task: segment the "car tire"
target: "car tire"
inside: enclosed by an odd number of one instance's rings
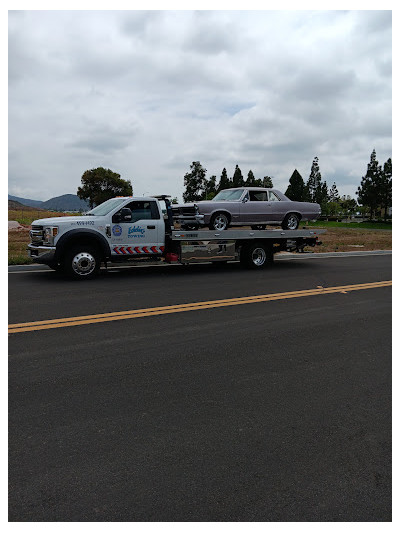
[[[283,229],[290,230],[295,230],[298,228],[300,220],[299,216],[295,213],[290,213],[285,216],[285,217],[281,225]]]
[[[100,267],[101,259],[99,251],[94,246],[84,245],[76,245],[66,251],[63,258],[62,265],[64,274],[73,279],[78,280],[91,279],[98,275]]]
[[[260,269],[265,268],[273,263],[274,256],[273,255],[272,247],[261,243],[253,242],[242,247],[240,255],[240,261],[242,265],[247,268],[254,269]]]
[[[209,226],[211,230],[222,231],[228,229],[229,225],[229,219],[227,214],[221,212],[213,215]]]

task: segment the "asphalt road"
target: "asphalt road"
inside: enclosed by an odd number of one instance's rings
[[[278,261],[270,269],[258,272],[243,271],[237,263],[218,268],[209,265],[132,268],[102,272],[98,279],[82,283],[69,281],[43,268],[14,269],[9,275],[9,324],[59,319],[59,328],[12,333],[9,338],[9,521],[391,521],[391,288],[373,283],[391,280],[391,254],[311,258]],[[128,318],[70,326],[64,318],[155,308],[164,308],[149,316]],[[278,293],[281,299],[236,304],[239,298]],[[178,307],[210,300],[207,309]],[[223,307],[216,307],[215,300],[230,299]],[[327,289],[339,286],[349,287],[334,293]],[[179,312],[164,309],[175,304]]]

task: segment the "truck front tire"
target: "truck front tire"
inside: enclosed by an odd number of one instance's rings
[[[64,272],[68,277],[79,280],[86,279],[90,279],[96,276],[99,272],[101,260],[100,254],[96,248],[92,246],[80,245],[75,245],[65,253],[62,263]]]

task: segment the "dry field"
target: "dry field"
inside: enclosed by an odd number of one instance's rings
[[[392,230],[386,230],[361,229],[333,228],[328,228],[325,233],[321,235],[319,239],[322,243],[319,247],[314,250],[320,252],[338,252],[360,250],[360,251],[385,250],[392,250]]]
[[[36,219],[42,218],[64,216],[68,216],[68,214],[49,211],[41,209],[22,206],[8,210],[8,221],[17,221],[25,227],[22,229],[9,230],[8,235],[8,264],[28,264],[32,263],[31,259],[29,258],[26,250],[27,246],[30,241],[29,232],[31,222]]]

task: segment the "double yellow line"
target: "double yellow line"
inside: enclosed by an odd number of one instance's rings
[[[237,305],[271,301],[303,297],[326,294],[341,293],[345,294],[353,291],[392,286],[392,280],[378,282],[330,287],[324,287],[320,286],[314,289],[305,290],[236,298],[217,300],[199,302],[125,311],[47,320],[14,324],[9,324],[8,333],[16,333],[66,327],[137,318],[166,314],[200,310]]]

